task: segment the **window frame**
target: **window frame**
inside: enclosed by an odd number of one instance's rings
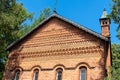
[[[20,70],[16,70],[14,75],[14,79],[12,80],[19,80],[20,79],[20,75],[21,71]]]
[[[61,78],[60,80],[61,80],[62,80],[63,70],[62,68],[58,68],[56,71],[56,79],[54,80],[58,80],[60,79],[58,79],[60,74]]]
[[[87,68],[85,67],[80,67],[79,70],[79,80],[82,80],[81,77],[83,74],[81,74],[81,72],[84,68],[85,72],[84,75],[85,73],[85,80],[87,80]]]
[[[39,69],[36,69],[33,71],[33,80],[38,80],[38,77],[39,77]],[[37,75],[36,75],[37,72]],[[38,76],[36,77],[36,76]]]

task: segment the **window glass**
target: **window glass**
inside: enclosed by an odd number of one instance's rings
[[[80,71],[80,80],[86,80],[86,68],[81,68]]]
[[[14,80],[19,80],[20,72],[18,69],[15,73]]]
[[[33,71],[35,72],[34,73],[33,80],[38,80],[38,78],[39,70],[37,69]]]
[[[62,80],[62,69],[58,69],[56,75],[56,80]]]

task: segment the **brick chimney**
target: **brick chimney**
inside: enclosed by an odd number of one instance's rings
[[[110,37],[110,22],[111,24],[110,18],[107,17],[107,11],[104,9],[103,13],[100,19],[98,20],[100,20],[100,24],[102,29],[102,35],[106,37]]]

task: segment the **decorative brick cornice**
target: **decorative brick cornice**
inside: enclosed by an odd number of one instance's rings
[[[92,54],[97,53],[95,54],[100,53],[102,53],[102,49],[98,46],[92,46],[90,47],[82,47],[76,48],[72,48],[66,49],[68,48],[64,49],[54,50],[42,51],[38,52],[24,53],[20,53],[21,58],[27,58],[34,57],[38,57],[51,56],[64,55],[73,55],[86,54]]]
[[[96,68],[91,66],[87,63],[85,62],[81,62],[77,64],[73,67],[66,67],[65,65],[61,64],[57,64],[55,65],[51,68],[43,68],[39,65],[36,65],[29,69],[24,69],[21,67],[17,66],[12,70],[10,71],[13,71],[17,68],[19,68],[23,71],[31,71],[35,68],[37,67],[38,68],[42,71],[49,71],[53,70],[57,67],[61,67],[65,69],[63,70],[75,70],[75,69],[80,67],[78,66],[85,65],[85,67],[89,67],[87,68],[92,69]]]
[[[45,42],[41,43],[31,44],[25,46],[23,46],[28,48],[31,47],[44,46],[46,46],[57,45],[64,44],[77,43],[92,42],[96,42],[95,41],[94,39],[87,39],[83,40],[82,38],[82,40],[78,39],[73,39],[75,40],[64,40],[65,42],[58,41],[54,41],[53,43],[53,41],[44,43]],[[36,44],[37,44],[37,45],[36,46]]]

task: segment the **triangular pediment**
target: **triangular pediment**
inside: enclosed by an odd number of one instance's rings
[[[78,35],[75,37],[79,37],[79,39],[78,40],[87,39],[82,41],[88,41],[86,40],[90,38],[93,39],[91,38],[101,39],[107,41],[108,41],[108,38],[105,37],[85,27],[75,23],[74,22],[67,19],[57,14],[54,14],[52,15],[51,16],[47,18],[39,24],[32,30],[22,37],[10,45],[9,45],[7,49],[9,50],[11,48],[17,44],[23,41],[23,40],[26,42],[23,42],[27,44],[27,41],[30,42],[30,39],[32,43],[38,42],[37,44],[39,44],[39,42],[39,41],[41,42],[43,42],[39,40],[36,41],[34,39],[34,37],[37,37],[41,39],[45,37],[45,36],[47,37],[51,36],[48,40],[53,40],[53,43],[58,40],[56,40],[54,41],[54,37],[52,37],[52,35],[56,35],[56,37],[63,39],[63,41],[60,42],[64,42],[65,37],[66,38],[70,39],[68,41],[71,39],[71,40],[76,41],[76,40],[72,39],[74,35]],[[44,43],[41,43],[40,43],[40,44],[44,44],[45,46],[45,44],[50,42],[46,41],[45,43],[45,39],[44,41],[43,39]],[[62,34],[64,36],[66,36],[61,38]],[[35,41],[35,42],[32,42],[34,41]],[[51,41],[50,43],[52,43]]]

